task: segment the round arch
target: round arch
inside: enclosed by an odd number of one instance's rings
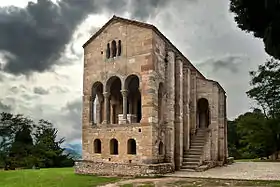
[[[138,75],[134,74],[131,74],[129,75],[125,78],[124,85],[124,89],[128,90],[130,84],[133,84],[133,80],[136,84],[137,83],[138,90],[140,87],[140,79]]]
[[[124,89],[128,91],[127,100],[128,100],[127,105],[127,114],[131,114],[129,115],[132,116],[131,122],[136,123],[134,122],[138,123],[141,121],[142,115],[142,104],[141,93],[139,89],[140,85],[140,80],[138,76],[134,74],[130,74],[132,75],[127,76],[125,80],[124,87]]]

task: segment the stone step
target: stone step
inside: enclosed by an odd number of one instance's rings
[[[183,162],[182,165],[187,166],[187,165],[190,166],[195,166],[199,164],[198,160],[197,162]]]
[[[204,145],[200,145],[196,144],[195,145],[191,145],[190,148],[191,149],[201,149],[205,146]]]
[[[192,169],[185,169],[181,168],[180,171],[191,172],[196,172],[196,170]]]
[[[191,152],[191,151],[198,152],[199,151],[200,153],[203,149],[203,147],[192,147],[188,150]]]
[[[200,157],[184,157],[183,160],[183,162],[199,162],[200,161]]]
[[[183,156],[183,158],[187,158],[194,159],[192,158],[196,159],[201,157],[201,154],[195,154],[197,155],[193,154],[187,154]]]
[[[195,141],[191,141],[190,145],[197,144],[199,144],[204,145],[205,143],[204,139],[202,142],[202,140],[198,141],[197,140]]]
[[[202,148],[201,150],[189,150],[186,152],[182,154],[184,155],[199,155],[203,152]]]
[[[198,167],[196,165],[192,166],[187,165],[183,165],[182,164],[181,169],[187,169],[196,170],[194,169]]]

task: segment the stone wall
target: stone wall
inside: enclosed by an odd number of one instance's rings
[[[84,52],[83,118],[82,138],[83,142],[83,162],[77,162],[76,173],[92,173],[108,175],[114,174],[121,175],[140,175],[144,173],[160,174],[173,171],[175,167],[179,170],[183,160],[183,151],[189,149],[190,143],[190,134],[194,132],[197,127],[197,100],[203,97],[208,100],[211,114],[209,137],[204,149],[203,160],[217,160],[227,154],[227,145],[225,131],[226,126],[225,101],[226,97],[217,84],[204,78],[176,48],[154,30],[123,22],[113,21],[93,40],[85,47]],[[126,106],[127,98],[126,81],[130,75],[136,75],[139,79],[139,90],[141,94],[141,103],[142,118],[140,122],[127,124],[125,117],[120,124],[114,124],[100,123],[92,124],[89,115],[92,96],[91,90],[94,83],[99,81],[102,85],[105,104],[99,108],[105,112],[108,108],[108,90],[107,82],[112,76],[117,76],[121,82],[121,90],[123,101],[121,106]],[[117,57],[106,59],[106,46],[113,40],[122,40],[122,55]],[[159,121],[158,91],[160,83],[163,85],[162,116],[162,121]],[[118,141],[119,153],[115,155],[110,154],[110,141],[113,137]],[[136,155],[127,154],[128,147],[127,143],[128,139],[134,139],[136,143]],[[101,144],[101,153],[94,153],[93,141],[100,138]],[[119,107],[117,116],[127,116],[125,107]],[[164,154],[159,155],[159,143],[163,143]]]
[[[76,161],[75,164],[75,173],[78,174],[92,174],[115,176],[152,176],[161,175],[167,173],[173,172],[174,170],[171,164],[169,163],[153,164],[147,165],[149,164],[133,164],[109,163],[90,161],[82,160],[84,161]]]
[[[197,84],[197,95],[198,99],[203,98],[207,99],[209,103],[210,113],[210,119],[209,131],[207,134],[207,139],[206,143],[204,147],[204,154],[202,157],[202,162],[211,162],[209,161],[215,162],[219,161],[224,162],[227,157],[227,136],[225,132],[226,124],[226,113],[225,108],[226,100],[225,102],[226,97],[224,92],[219,86],[216,82],[210,80],[198,79]]]

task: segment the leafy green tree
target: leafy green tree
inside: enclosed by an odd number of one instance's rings
[[[12,129],[11,120],[13,117],[13,115],[8,113],[4,113],[4,112],[0,114],[0,167],[4,167],[7,168],[9,157],[8,156],[9,152],[13,137],[13,133]]]
[[[58,130],[54,128],[52,124],[45,120],[41,120],[36,124],[31,120],[27,118],[22,115],[15,115],[7,113],[1,113],[0,116],[0,167],[11,168],[18,168],[16,167],[30,168],[34,166],[45,167],[60,167],[73,166],[74,162],[67,154],[64,154],[64,150],[60,145],[66,140],[63,138],[57,140],[57,136]]]
[[[265,45],[265,51],[270,55],[277,59],[280,59],[280,34],[279,36],[280,30],[280,1],[278,0],[236,0],[230,0],[230,11],[235,13],[235,20],[239,28],[247,32],[253,32],[254,36],[262,39]]]
[[[15,127],[15,135],[13,143],[11,145],[9,156],[11,163],[12,166],[17,167],[32,167],[33,164],[32,159],[33,141],[32,137],[33,121],[21,115],[18,115],[12,119],[12,126]]]
[[[74,162],[71,158],[68,158],[68,155],[63,154],[64,150],[65,149],[61,148],[61,144],[66,140],[63,138],[56,140],[58,131],[53,126],[50,122],[44,120],[40,120],[36,128],[35,137],[35,150],[36,154],[37,162],[40,167],[58,167],[69,166],[73,166]]]
[[[259,131],[261,137],[264,144],[267,146],[266,155],[270,153],[275,153],[280,150],[280,65],[279,61],[275,60],[276,59],[270,58],[264,65],[260,65],[257,71],[250,72],[252,77],[251,84],[252,88],[247,93],[248,96],[256,101],[260,107],[261,106],[264,112],[264,117],[266,118],[265,125],[260,124]]]
[[[241,158],[241,156],[239,152],[240,145],[239,142],[239,138],[240,138],[238,133],[237,132],[237,126],[236,121],[232,121],[228,120],[227,125],[228,123],[228,147],[229,155],[234,158],[237,159]]]
[[[273,153],[271,147],[270,149],[271,141],[271,129],[267,122],[268,122],[265,116],[262,112],[258,110],[254,110],[254,112],[248,112],[244,114],[239,116],[236,120],[237,126],[237,131],[240,137],[239,144],[240,142],[240,146],[239,148],[243,158],[247,158],[266,157],[270,155]]]

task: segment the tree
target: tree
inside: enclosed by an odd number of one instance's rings
[[[271,136],[273,132],[264,114],[259,110],[255,110],[252,112],[248,112],[242,115],[241,115],[235,120],[237,124],[237,131],[240,138],[239,141],[240,146],[239,148],[243,158],[247,158],[266,157],[270,156],[273,152],[274,151],[271,145],[273,144]]]
[[[11,166],[16,167],[32,167],[33,163],[32,160],[33,140],[31,134],[32,136],[32,130],[34,125],[32,120],[31,120],[27,118],[22,115],[18,115],[11,119],[12,123],[11,123],[14,135],[14,139],[11,145],[9,153],[9,159],[11,163]]]
[[[50,122],[41,119],[36,127],[35,138],[35,153],[37,161],[38,166],[43,167],[58,167],[69,166],[73,166],[74,162],[71,158],[68,158],[68,155],[63,154],[64,150],[65,149],[61,148],[61,144],[66,140],[63,138],[56,140],[58,131],[53,126]]]
[[[247,0],[230,0],[230,11],[236,14],[234,18],[239,28],[247,32],[253,32],[254,36],[262,39],[265,45],[265,51],[270,55],[277,59],[280,59],[280,34],[279,36],[280,30],[280,0],[257,0],[253,1]]]
[[[15,115],[7,113],[1,113],[0,116],[0,168],[4,167],[8,169],[20,167],[26,168],[30,168],[36,165],[42,167],[60,167],[73,166],[74,162],[67,154],[64,154],[64,150],[60,145],[66,140],[63,138],[57,140],[57,136],[58,130],[54,128],[52,124],[44,120],[40,120],[36,125],[31,119],[27,118],[22,115]]]
[[[270,58],[264,65],[260,65],[257,71],[249,72],[252,77],[251,84],[252,88],[247,93],[248,96],[256,101],[262,108],[264,112],[264,115],[266,119],[265,126],[260,126],[261,130],[267,134],[259,134],[263,138],[267,138],[264,143],[269,147],[267,151],[273,153],[277,153],[280,149],[280,64],[276,59]]]

